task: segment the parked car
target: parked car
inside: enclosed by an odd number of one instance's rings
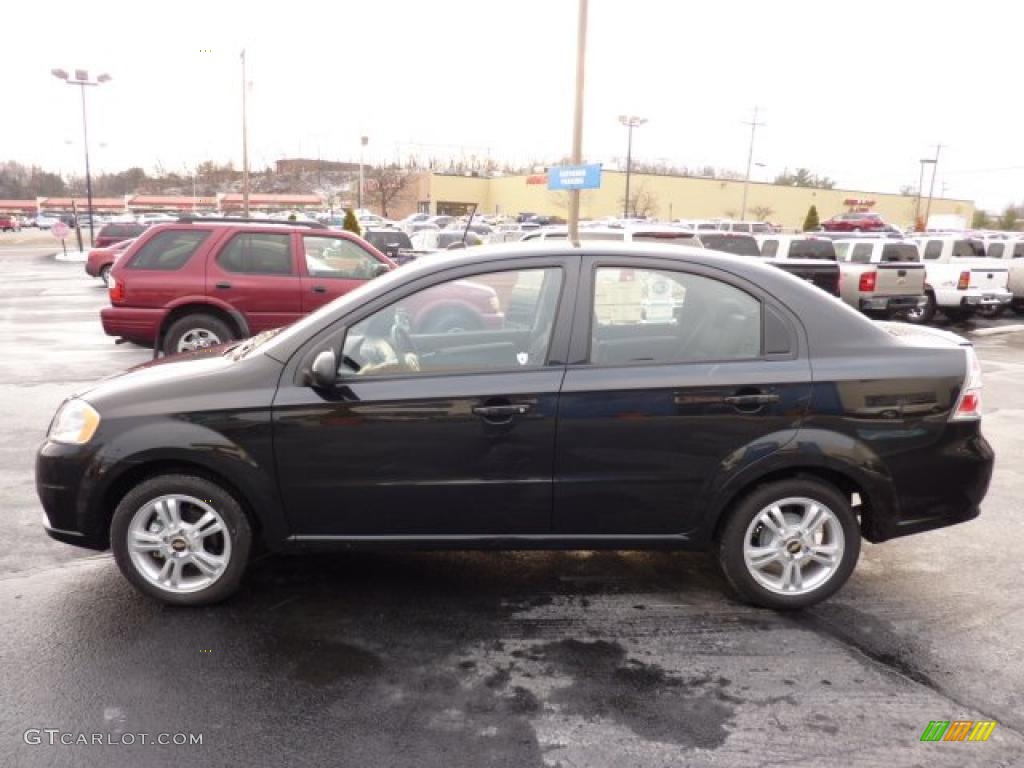
[[[889,227],[878,213],[866,213],[853,212],[838,214],[820,224],[825,231],[847,232],[886,231]]]
[[[136,238],[144,232],[149,224],[135,223],[115,223],[111,222],[103,225],[96,234],[95,243],[95,248],[105,248],[122,241]]]
[[[410,239],[413,250],[421,254],[453,248],[479,245],[484,242],[480,236],[472,232],[465,233],[464,230],[450,229],[425,229],[415,233]]]
[[[681,244],[694,244],[695,233],[678,226],[658,224],[640,224],[642,225],[619,226],[597,225],[579,229],[580,241],[635,242],[653,242]],[[525,233],[520,239],[525,242],[540,240],[566,240],[568,236],[568,228],[564,226],[549,226]]]
[[[834,247],[841,269],[840,296],[847,304],[867,314],[887,318],[902,315],[917,319],[927,302],[925,293],[926,273],[917,245],[910,241],[896,241],[880,238],[869,239],[835,240]]]
[[[289,225],[243,221],[236,223],[185,221],[151,227],[114,263],[111,272],[110,305],[100,312],[105,333],[155,347],[169,354],[221,344],[285,325],[397,266],[372,246],[351,233],[329,230],[320,225]]]
[[[40,214],[34,218],[36,228],[48,230],[60,221],[60,219],[52,216]],[[73,222],[72,224],[69,226],[73,226]]]
[[[756,236],[755,239],[759,247],[762,258],[772,258],[817,259],[829,261],[837,261],[836,249],[831,239],[818,237],[811,235],[791,235],[769,234]]]
[[[85,265],[85,270],[88,275],[100,278],[108,288],[113,286],[113,281],[111,277],[111,272],[114,262],[135,242],[134,238],[113,243],[105,247],[95,248],[89,251]]]
[[[718,223],[718,231],[746,234],[764,234],[772,232],[772,228],[768,223],[757,221],[743,221],[721,220]]]
[[[993,452],[981,433],[981,369],[970,343],[942,330],[875,322],[762,261],[693,248],[589,242],[583,248],[545,242],[460,252],[418,261],[355,290],[288,327],[230,347],[165,358],[83,388],[59,407],[36,459],[36,483],[50,537],[94,550],[112,548],[117,565],[137,590],[170,604],[197,605],[223,600],[238,588],[255,547],[290,553],[320,547],[430,546],[434,548],[680,548],[713,550],[728,581],[745,600],[774,609],[797,609],[819,602],[840,588],[856,567],[862,537],[875,543],[976,518],[992,477]],[[496,299],[495,327],[438,334],[411,329],[409,309],[468,284],[490,286]],[[652,323],[642,309],[656,291],[673,298],[672,311]],[[145,234],[140,242],[183,230],[181,225]]]
[[[21,227],[21,223],[17,215],[0,213],[0,230],[5,231],[20,231]]]
[[[923,235],[911,239],[920,248],[926,271],[926,303],[920,310],[911,312],[907,318],[915,322],[929,322],[938,310],[954,321],[965,319],[983,308],[1005,307],[1011,303],[1012,295],[1008,288],[1009,272],[1004,261],[986,258],[985,246],[980,240],[960,235]]]
[[[759,257],[764,261],[818,287],[835,297],[839,296],[840,269],[834,258],[822,258],[820,254],[811,258],[797,258],[791,255],[784,257],[773,256],[763,257],[756,239],[751,235],[721,231],[717,232],[699,232],[696,240],[705,247],[742,256]]]
[[[408,234],[403,230],[393,227],[387,228],[375,228],[367,229],[362,235],[365,240],[371,244],[379,251],[385,254],[393,261],[398,264],[402,264],[414,258],[412,243]]]

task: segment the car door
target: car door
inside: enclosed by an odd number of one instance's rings
[[[812,392],[810,366],[793,317],[757,287],[720,271],[656,260],[591,258],[582,272],[570,360],[560,401],[556,459],[554,533],[577,536],[685,534],[699,527],[716,485],[725,474],[772,454],[793,439]],[[668,294],[674,299],[671,314],[650,316],[651,299]]]
[[[534,257],[462,268],[421,279],[358,310],[297,354],[304,367],[323,348],[335,350],[340,362],[336,386],[325,392],[284,376],[273,406],[274,440],[280,487],[291,525],[298,537],[431,537],[547,534],[550,530],[557,396],[563,379],[570,313],[580,261],[578,256],[546,258]],[[425,317],[457,307],[475,314],[476,322],[436,333]]]
[[[363,284],[388,269],[390,265],[354,240],[339,234],[332,235],[321,233],[299,234],[302,276],[301,281],[302,311],[308,313]]]
[[[207,294],[230,304],[244,315],[253,334],[294,322],[302,314],[299,279],[291,233],[266,231],[240,231],[230,236],[208,263],[206,275]]]

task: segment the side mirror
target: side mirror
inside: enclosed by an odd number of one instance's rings
[[[318,353],[314,359],[311,369],[311,380],[312,386],[316,388],[325,389],[333,387],[337,378],[337,361],[335,353],[331,348]]]
[[[375,278],[386,274],[391,270],[387,264],[380,263],[374,267],[372,275]]]

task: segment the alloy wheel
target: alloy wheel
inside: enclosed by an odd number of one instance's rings
[[[184,333],[179,340],[177,345],[176,352],[186,352],[218,345],[222,343],[218,335],[209,329],[199,327],[188,330]]]

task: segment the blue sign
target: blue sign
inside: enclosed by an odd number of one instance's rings
[[[600,188],[601,180],[601,164],[590,164],[589,165],[559,166],[548,168],[548,190],[575,190]]]

